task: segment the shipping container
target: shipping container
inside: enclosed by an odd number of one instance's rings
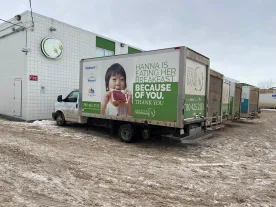
[[[224,75],[214,70],[210,69],[210,77],[209,92],[208,111],[208,117],[210,121],[209,123],[208,121],[208,126],[211,125],[218,124],[221,122],[222,114],[222,99],[223,83]]]
[[[241,83],[242,87],[242,94],[241,113],[241,117],[244,118],[253,118],[258,117],[259,109],[259,88],[256,87],[245,83]]]
[[[229,79],[224,78],[223,85],[222,102],[222,119],[226,119],[229,115],[230,109],[230,89],[231,81],[227,80]]]
[[[272,109],[276,109],[276,89],[261,89],[260,92],[259,107],[262,108]]]
[[[77,111],[74,120],[78,120],[83,123],[87,122],[92,123],[100,124],[118,132],[121,141],[127,142],[131,142],[134,134],[139,134],[144,137],[149,134],[157,134],[181,141],[198,137],[206,136],[206,108],[209,89],[209,69],[210,59],[186,47],[177,47],[139,53],[96,58],[90,58],[81,60],[80,65],[80,71],[79,92],[77,104]],[[58,102],[53,114],[58,124],[62,125],[65,117],[60,115],[62,110],[58,111]],[[57,101],[62,104],[62,97],[59,96]]]

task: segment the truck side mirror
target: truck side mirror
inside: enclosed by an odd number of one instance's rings
[[[58,102],[62,102],[62,95],[59,95],[57,98],[57,100]]]

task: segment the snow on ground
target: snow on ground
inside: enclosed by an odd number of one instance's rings
[[[49,206],[148,206],[172,207],[183,206],[253,206],[276,206],[276,130],[275,126],[276,114],[269,111],[262,111],[260,119],[239,121],[226,123],[226,127],[214,132],[213,137],[192,145],[183,145],[170,142],[166,140],[156,140],[140,141],[130,144],[120,142],[118,138],[109,136],[106,132],[88,131],[86,126],[74,125],[63,127],[56,126],[55,122],[46,120],[29,123],[11,122],[0,119],[0,206],[6,207],[17,206],[28,206],[32,207]]]
[[[261,111],[276,111],[276,109],[261,109]]]

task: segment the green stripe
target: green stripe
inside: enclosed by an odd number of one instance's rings
[[[130,54],[142,52],[142,51],[136,49],[131,47],[128,47],[128,54]]]
[[[46,51],[45,48],[45,44],[46,40],[50,39],[48,38],[46,38],[43,42],[42,44],[43,50],[47,57],[49,57],[49,55]]]
[[[111,51],[113,51],[115,54],[115,42],[102,38],[97,36],[96,39],[96,47],[104,49]]]
[[[82,111],[86,113],[99,114],[100,114],[100,110],[101,104],[100,102],[91,102],[83,101],[82,104]]]

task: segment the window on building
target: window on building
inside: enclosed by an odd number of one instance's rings
[[[96,57],[101,57],[114,55],[114,52],[112,51],[100,48],[96,48]]]
[[[106,38],[98,37],[97,35],[96,40],[96,56],[99,57],[110,56],[115,54],[115,42],[114,42],[110,40],[104,39]]]

